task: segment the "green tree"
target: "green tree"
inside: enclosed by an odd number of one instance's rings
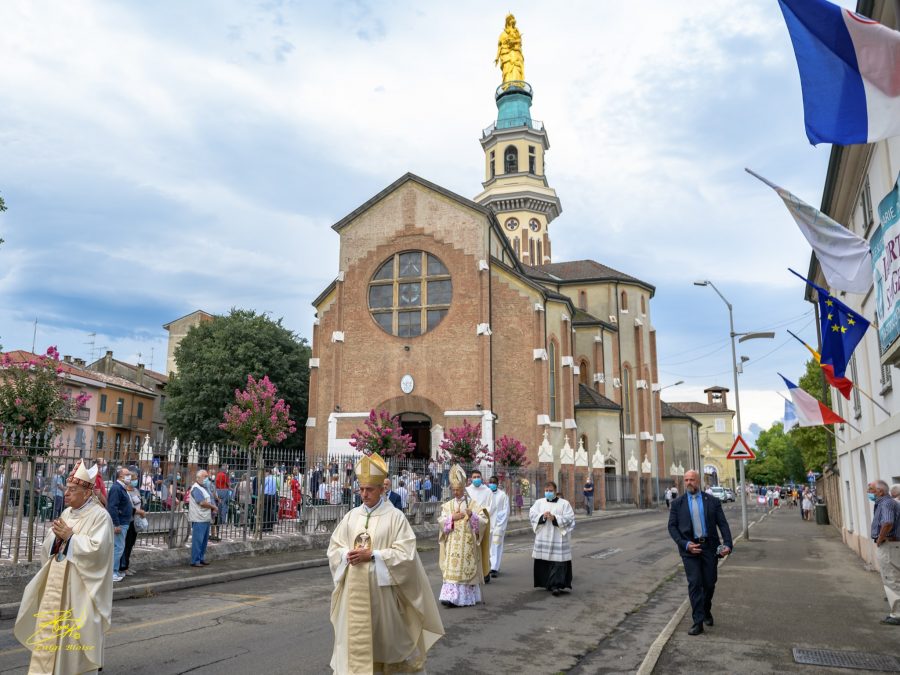
[[[794,442],[800,449],[806,469],[820,472],[827,462],[828,456],[829,431],[821,426],[797,428],[791,432]],[[806,364],[806,370],[797,384],[808,393],[819,400],[827,406],[831,408],[831,394],[830,387],[823,387],[821,367],[811,358]]]
[[[790,434],[785,434],[782,422],[774,423],[771,428],[760,433],[756,443],[757,455],[757,460],[750,462],[747,467],[748,477],[757,484],[780,484],[789,480],[802,481],[805,475],[805,469],[801,451]]]
[[[166,417],[170,433],[181,441],[222,442],[229,440],[229,435],[220,426],[225,410],[235,401],[235,391],[246,385],[248,374],[259,380],[267,375],[289,407],[299,433],[288,436],[285,447],[303,447],[308,397],[310,347],[306,340],[282,326],[281,319],[274,321],[251,310],[232,309],[228,316],[220,316],[191,329],[174,351],[179,372],[169,380],[167,387]]]

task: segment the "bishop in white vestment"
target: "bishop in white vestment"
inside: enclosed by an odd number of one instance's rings
[[[416,548],[416,537],[403,512],[384,499],[382,482],[387,475],[387,466],[380,456],[373,454],[361,459],[355,468],[363,504],[350,510],[332,534],[328,552],[329,562],[335,585],[331,601],[331,620],[335,635],[331,667],[335,673],[357,675],[386,672],[395,673],[419,672],[424,669],[427,651],[444,633],[436,602]]]
[[[97,466],[88,471],[80,460],[67,481],[64,499],[67,507],[52,525],[52,534],[45,538],[41,551],[42,567],[25,589],[14,629],[15,637],[32,653],[28,675],[77,675],[97,672],[103,665],[104,635],[110,626],[112,602],[113,529],[110,515],[92,496]]]

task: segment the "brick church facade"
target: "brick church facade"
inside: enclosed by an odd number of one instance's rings
[[[485,155],[485,189],[472,201],[412,174],[405,175],[332,226],[341,239],[337,276],[315,301],[306,446],[307,457],[349,452],[349,437],[372,409],[385,409],[398,418],[417,443],[416,457],[434,457],[444,430],[467,421],[481,423],[484,443],[504,435],[515,436],[527,446],[533,463],[551,447],[553,463],[573,463],[624,474],[635,461],[651,462],[653,475],[667,476],[656,366],[656,334],[650,318],[654,286],[591,260],[553,262],[548,228],[562,208],[544,173],[544,155],[550,145],[544,125],[530,118],[532,90],[525,82],[497,89],[498,119],[481,134]]]

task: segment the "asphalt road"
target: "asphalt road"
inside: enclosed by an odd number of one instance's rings
[[[557,673],[634,672],[652,642],[687,594],[674,545],[665,530],[665,512],[636,514],[578,526],[573,536],[573,592],[559,597],[532,587],[531,537],[507,538],[502,574],[484,588],[485,604],[472,608],[440,609],[447,634],[429,651],[428,673]],[[115,603],[112,628],[107,640],[105,672],[162,675],[192,673],[218,675],[239,674],[328,673],[333,636],[328,614],[332,583],[326,567],[277,574]],[[0,621],[0,673],[26,673],[29,654],[14,639],[11,620]],[[440,586],[436,542],[422,541],[419,550],[436,594]],[[734,530],[740,531],[740,514],[731,504],[725,509]]]

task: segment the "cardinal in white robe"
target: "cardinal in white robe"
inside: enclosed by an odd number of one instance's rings
[[[534,587],[543,587],[558,596],[565,589],[571,589],[572,573],[571,534],[575,526],[575,513],[570,503],[558,495],[556,483],[547,482],[544,498],[535,501],[529,512],[531,525],[535,534],[535,538],[532,556],[534,560]]]
[[[28,675],[77,675],[97,672],[103,665],[104,634],[109,630],[112,606],[113,529],[109,513],[91,496],[96,476],[96,466],[89,471],[80,460],[68,479],[64,499],[67,507],[52,525],[52,534],[45,538],[41,551],[42,567],[25,589],[14,629],[15,637],[32,653]]]
[[[420,672],[424,669],[427,651],[444,633],[436,602],[416,548],[416,537],[403,512],[383,498],[383,481],[387,476],[387,466],[381,457],[374,453],[364,457],[355,465],[362,504],[348,512],[333,533],[328,550],[329,562],[335,585],[331,601],[331,620],[335,635],[334,649],[330,665],[335,673],[357,675],[387,672],[394,673]]]
[[[491,492],[491,497],[488,509],[490,520],[490,575],[494,577],[498,576],[501,565],[505,537],[510,511],[510,501],[508,496],[499,485],[499,480],[495,475],[489,479],[488,487]]]

